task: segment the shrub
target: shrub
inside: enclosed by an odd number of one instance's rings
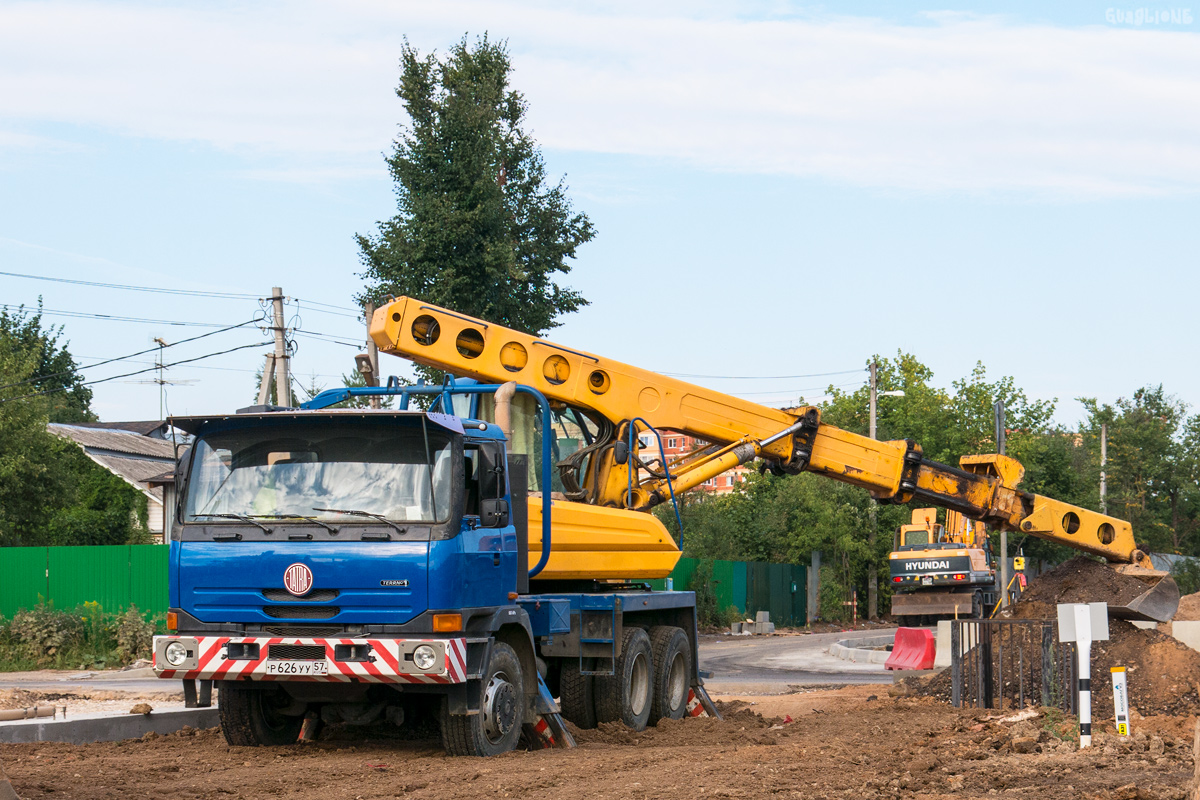
[[[119,617],[116,632],[117,652],[121,661],[127,663],[150,656],[156,625],[152,622],[146,621],[136,607],[131,605],[124,614]]]
[[[81,644],[84,636],[84,618],[74,614],[54,610],[52,606],[40,605],[33,609],[19,611],[14,617],[9,627],[11,637],[26,656],[40,661],[54,657],[64,650]]]

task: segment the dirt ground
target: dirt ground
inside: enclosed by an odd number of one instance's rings
[[[0,710],[51,706],[59,709],[66,708],[69,716],[82,713],[127,713],[135,704],[148,703],[154,708],[182,707],[184,700],[182,691],[146,692],[135,692],[74,689],[58,692],[13,688],[0,690]]]
[[[890,696],[879,685],[723,701],[726,720],[689,719],[634,733],[613,724],[580,733],[578,749],[512,753],[493,759],[447,759],[436,740],[385,739],[378,731],[336,732],[318,742],[281,748],[229,748],[217,731],[190,731],[166,737],[79,746],[60,744],[0,745],[0,758],[20,797],[29,800],[44,798],[137,798],[318,797],[324,800],[411,797],[430,799],[526,797],[623,798],[785,797],[790,798],[977,798],[1001,796],[1074,799],[1183,798],[1193,773],[1192,746],[1195,717],[1162,717],[1139,720],[1129,741],[1099,732],[1093,749],[1079,752],[1071,742],[1071,724],[1049,716],[1007,723],[994,711],[956,710],[932,700]]]

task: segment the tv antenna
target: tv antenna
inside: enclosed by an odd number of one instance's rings
[[[163,354],[163,350],[170,345],[160,337],[156,337],[153,341],[159,346],[157,361],[155,365],[158,373],[155,379],[148,380],[126,381],[124,383],[137,384],[158,384],[160,391],[160,409],[159,420],[164,419],[165,407],[165,385],[188,385],[196,383],[198,379],[166,380],[164,372],[165,368]]]

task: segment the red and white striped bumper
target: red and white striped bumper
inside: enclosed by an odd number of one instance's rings
[[[243,679],[281,681],[354,682],[421,684],[454,684],[466,681],[466,642],[464,638],[430,639],[302,638],[289,637],[159,636],[154,638],[154,668],[159,678],[221,680]],[[299,645],[324,647],[326,675],[269,674],[268,668],[276,669],[291,658],[281,658],[279,649],[272,655],[272,645]],[[368,660],[338,660],[335,655],[339,645],[370,647]],[[167,662],[163,649],[172,642],[179,642],[187,648],[188,657],[175,668]],[[428,670],[418,668],[412,656],[414,649],[424,645],[433,647],[436,658]],[[254,658],[229,658],[230,645],[258,645],[258,656]],[[322,661],[310,658],[295,661],[300,664]],[[243,647],[236,650],[254,649]]]

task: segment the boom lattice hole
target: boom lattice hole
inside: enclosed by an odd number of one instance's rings
[[[419,344],[426,346],[431,346],[437,341],[440,335],[440,325],[436,319],[429,315],[421,315],[414,320],[411,330],[414,340]]]
[[[1115,540],[1115,528],[1108,522],[1100,524],[1098,531],[1098,536],[1102,544],[1109,545]]]
[[[502,366],[509,372],[519,372],[528,364],[528,354],[524,346],[516,342],[508,342],[501,349],[499,357]]]
[[[472,328],[466,328],[458,336],[456,340],[456,347],[460,355],[466,358],[475,358],[479,356],[483,349],[484,345],[484,340],[482,335],[479,331]]]
[[[544,363],[543,368],[543,374],[547,381],[555,385],[560,385],[566,382],[570,375],[570,366],[566,359],[559,355],[555,354],[548,357]]]
[[[1062,523],[1063,527],[1066,533],[1071,534],[1077,533],[1080,527],[1080,520],[1078,516],[1075,512],[1068,512],[1063,516]]]

